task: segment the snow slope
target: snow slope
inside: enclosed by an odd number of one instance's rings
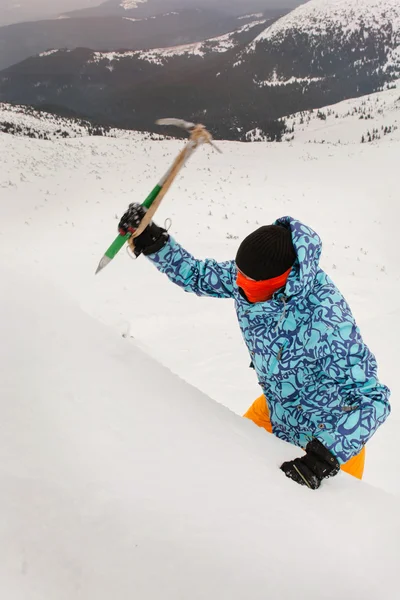
[[[6,103],[0,103],[0,131],[23,137],[29,136],[30,137],[48,140],[64,138],[73,138],[99,135],[116,138],[128,138],[143,141],[150,138],[155,139],[161,137],[156,134],[145,133],[127,130],[123,130],[107,127],[97,126],[85,120],[65,118],[49,113],[36,110],[28,106],[15,105]]]
[[[145,350],[205,393],[242,415],[259,392],[230,302],[199,298],[182,293],[144,260],[131,261],[123,251],[97,279],[92,276],[99,260],[115,236],[118,219],[131,201],[142,201],[183,146],[179,141],[144,142],[140,139],[83,138],[45,142],[1,134],[0,139],[0,192],[0,254],[3,262],[30,270],[34,268],[67,290],[87,312],[103,321],[124,337],[133,338]],[[287,213],[304,221],[319,231],[324,243],[322,264],[348,298],[366,339],[379,360],[381,379],[392,389],[393,414],[368,446],[366,481],[400,494],[400,458],[396,442],[400,428],[399,393],[397,374],[400,304],[400,280],[396,229],[399,213],[397,172],[400,156],[400,142],[387,136],[374,143],[343,146],[294,143],[288,144],[254,144],[222,143],[223,156],[203,149],[196,154],[170,192],[156,220],[162,224],[166,218],[172,218],[172,234],[199,258],[209,256],[222,260],[234,257],[241,239],[257,227]],[[352,128],[356,120],[348,119],[348,128]]]
[[[286,124],[288,131],[283,137],[284,141],[293,141],[305,143],[354,144],[375,142],[384,139],[388,141],[400,140],[400,81],[392,83],[389,89],[362,97],[348,100],[319,109],[304,111],[285,117]],[[248,141],[266,141],[266,135],[258,128],[246,133]]]
[[[1,527],[0,578],[4,597],[14,600],[132,599],[161,600],[218,598],[264,600],[266,595],[283,600],[299,597],[315,600],[398,598],[397,568],[400,548],[400,523],[398,499],[341,474],[316,493],[293,484],[278,469],[279,463],[299,452],[223,408],[161,367],[132,344],[83,313],[64,291],[55,289],[34,272],[0,268],[0,278],[7,293],[0,296],[0,334],[5,343],[0,346],[1,382],[0,462],[2,489],[0,496]]]
[[[286,118],[288,128],[293,131],[285,136],[287,140],[295,140],[305,142],[358,143],[362,140],[366,143],[383,139],[400,141],[400,81],[394,83],[392,89],[387,90],[356,99],[347,100],[340,103],[317,110],[295,114]]]

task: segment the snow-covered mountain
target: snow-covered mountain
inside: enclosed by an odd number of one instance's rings
[[[88,136],[104,136],[114,138],[139,139],[143,141],[147,139],[161,139],[157,134],[124,130],[101,126],[81,119],[67,118],[43,111],[38,111],[28,106],[23,106],[0,103],[0,132],[14,135],[18,137],[28,137],[36,139],[48,140],[85,137]]]
[[[283,129],[279,119],[293,113],[315,109],[381,90],[400,76],[400,2],[393,0],[312,0],[279,19],[263,25],[263,18],[247,15],[245,20],[235,18],[235,25],[228,34],[210,36],[206,42],[200,41],[190,45],[183,39],[171,46],[164,44],[124,53],[120,47],[95,52],[83,48],[33,58],[0,73],[0,101],[50,106],[59,106],[113,126],[150,130],[159,115],[166,112],[182,115],[191,120],[206,120],[217,136],[227,139],[246,139],[246,132],[257,130],[270,139],[281,139]],[[142,36],[148,23],[158,20],[143,16],[142,21],[125,17],[122,21],[138,27]],[[172,13],[161,18],[173,21],[182,17]]]
[[[347,144],[372,143],[382,139],[389,141],[400,140],[400,80],[390,84],[389,89],[369,95],[354,99],[346,100],[339,103],[318,109],[300,112],[283,118],[282,122],[286,128],[283,138],[285,142],[299,141],[308,143]],[[268,136],[257,128],[248,132],[245,138],[249,141],[268,141]]]
[[[15,24],[7,27],[0,27],[0,69],[6,68],[37,54],[53,49],[65,48],[70,50],[85,47],[89,49],[114,51],[123,49],[128,50],[147,49],[194,43],[231,32],[247,22],[256,20],[251,16],[243,20],[229,14],[221,13],[213,7],[202,9],[185,9],[170,11],[163,10],[153,16],[130,16],[129,11],[123,11],[120,15],[76,17]],[[285,11],[271,11],[268,17],[282,15]]]
[[[354,99],[344,101],[340,103],[319,109],[295,114],[286,118],[288,131],[284,136],[285,141],[294,141],[344,144],[353,143],[373,143],[381,140],[392,141],[396,140],[400,141],[400,81],[391,84],[391,89]]]
[[[361,92],[368,91],[389,80],[400,76],[400,3],[396,0],[311,0],[277,21],[258,36],[248,47],[234,66],[251,69],[255,85],[261,88],[283,86],[289,86],[294,90],[300,87],[303,94],[309,94],[314,88],[316,96],[327,91],[339,93],[340,86],[345,86],[345,94],[349,91]]]
[[[241,100],[255,106],[254,115],[254,129],[265,133],[272,128],[266,116],[261,116],[261,106],[268,106],[268,119],[275,119],[290,113],[306,111],[378,91],[400,77],[400,2],[396,0],[311,0],[269,26],[244,49],[237,56],[226,73],[226,86],[231,81],[241,81],[242,87],[246,91]]]
[[[154,121],[167,110],[177,109],[176,102],[186,104],[183,113],[192,109],[193,103],[203,97],[214,104],[215,84],[219,85],[218,77],[227,62],[235,56],[238,49],[246,46],[265,26],[265,19],[250,15],[242,19],[234,19],[234,28],[229,33],[192,44],[181,44],[171,47],[129,51],[114,50],[106,52],[96,51],[85,48],[46,51],[0,73],[0,101],[39,106],[47,110],[67,109],[77,114],[114,126],[148,130],[154,130]],[[193,84],[202,86],[201,92],[188,100],[187,93]],[[170,80],[181,84],[183,92],[177,96]],[[155,88],[163,90],[162,94],[155,92]],[[154,19],[144,19],[145,23]],[[141,23],[133,22],[139,27]]]

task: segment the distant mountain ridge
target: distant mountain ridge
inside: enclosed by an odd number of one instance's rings
[[[30,57],[50,49],[65,48],[71,50],[78,47],[87,47],[93,50],[135,50],[174,46],[180,44],[192,43],[230,32],[237,27],[237,18],[209,9],[186,9],[184,10],[161,14],[153,18],[138,20],[116,16],[64,19],[22,23],[0,28],[0,70],[18,63]]]
[[[98,4],[98,0],[51,0],[51,2],[48,0],[1,0],[0,5],[0,27],[28,21],[36,21],[42,19],[50,19],[59,17],[62,12],[67,10],[71,11],[77,9],[94,6]]]
[[[232,16],[237,16],[266,11],[285,12],[299,5],[303,0],[251,0],[219,0],[217,4],[214,0],[108,0],[96,6],[84,9],[67,12],[63,15],[72,18],[115,16],[141,18],[151,17],[171,12],[192,9],[212,10]]]
[[[117,51],[107,52],[93,51],[87,48],[78,48],[74,50],[49,50],[0,72],[0,101],[37,106],[58,111],[64,115],[66,109],[84,118],[91,118],[98,122],[117,127],[130,127],[138,129],[153,130],[155,118],[169,110],[170,97],[185,102],[185,92],[177,95],[172,82],[184,79],[189,86],[192,77],[203,83],[203,94],[207,89],[206,80],[211,84],[219,79],[215,76],[235,55],[238,48],[245,47],[265,26],[265,19],[248,22],[235,19],[237,29],[221,36],[193,44],[183,44],[173,47],[134,51]],[[131,106],[131,93],[139,103],[142,97],[147,101],[133,111]],[[158,103],[163,104],[163,97],[166,101],[166,106],[155,108]],[[189,103],[184,110],[190,109]]]
[[[217,136],[229,139],[246,139],[246,132],[256,129],[269,139],[280,139],[283,133],[280,118],[286,115],[321,107],[380,90],[400,76],[400,2],[396,0],[312,0],[279,19],[263,25],[263,19],[249,22],[235,19],[236,30],[195,45],[180,43],[168,48],[151,48],[137,52],[96,52],[82,48],[70,52],[60,51],[31,59],[0,72],[0,100],[28,104],[58,106],[60,111],[68,109],[112,126],[152,130],[155,119],[164,114],[178,115],[193,120],[206,121]]]
[[[264,68],[259,75],[259,85],[274,85],[287,82],[289,78],[322,78],[336,74],[337,67],[346,65],[350,69],[360,72],[365,65],[371,66],[371,72],[400,75],[400,4],[398,0],[312,0],[288,14],[261,33],[246,49],[242,57],[244,63],[248,64],[256,54],[264,53]],[[283,51],[286,58],[282,61],[277,58]]]

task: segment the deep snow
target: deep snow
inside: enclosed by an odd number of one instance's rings
[[[2,595],[9,600],[142,599],[159,600],[231,598],[252,600],[306,598],[318,600],[352,598],[396,600],[400,526],[398,499],[342,474],[314,493],[286,479],[277,466],[301,452],[263,432],[177,378],[130,342],[82,312],[63,290],[57,290],[35,273],[14,266],[12,270],[0,268],[0,278],[6,292],[0,296],[1,368],[0,468],[1,472],[0,513],[1,517],[0,576]]]

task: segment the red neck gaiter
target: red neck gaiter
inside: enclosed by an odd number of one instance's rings
[[[237,277],[237,286],[242,289],[248,301],[252,303],[263,302],[271,299],[274,293],[285,286],[292,269],[291,266],[285,273],[275,278],[262,281],[254,281],[248,278],[239,271]]]

